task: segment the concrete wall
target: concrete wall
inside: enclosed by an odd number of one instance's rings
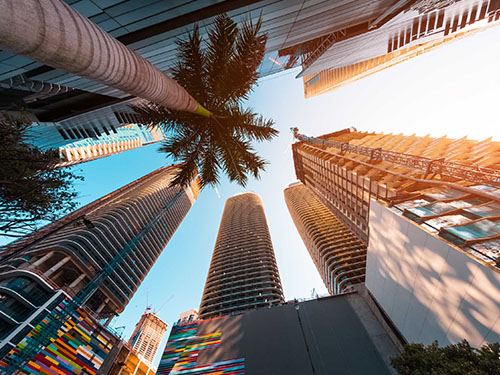
[[[438,339],[440,346],[458,342],[465,338],[474,346],[480,346],[487,342],[500,342],[500,272],[481,263],[470,255],[456,248],[390,209],[372,200],[370,216],[370,234],[367,263],[366,286],[393,322],[409,342],[421,342],[429,344]]]
[[[189,356],[179,362],[194,360],[199,374],[214,373],[212,366],[226,361],[237,359],[242,366],[234,373],[250,375],[345,375],[388,375],[393,374],[388,365],[389,357],[397,356],[397,350],[358,292],[293,304],[294,303],[268,308],[261,308],[238,315],[199,321],[188,334],[199,346],[208,345],[194,355],[198,356],[193,360],[193,351],[188,352]],[[180,337],[177,333],[169,338],[163,358],[169,357],[174,352],[178,353],[190,344],[189,339],[183,342],[175,341]],[[162,358],[157,374],[169,374],[170,370],[165,371]],[[216,335],[209,344],[203,341],[211,335]]]

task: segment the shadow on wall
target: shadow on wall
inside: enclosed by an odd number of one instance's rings
[[[487,342],[500,342],[500,273],[479,262],[386,207],[372,200],[370,216],[370,240],[368,252],[366,286],[394,323],[409,342],[421,342],[429,344],[436,340],[442,345],[459,342],[465,338],[472,345],[478,347]]]
[[[199,353],[197,364],[202,365],[237,358],[244,358],[244,374],[249,375],[267,374],[272,375],[330,375],[333,369],[340,374],[363,375],[369,373],[373,375],[390,375],[389,371],[349,300],[349,295],[324,298],[295,304],[291,303],[276,307],[259,309],[236,316],[204,321],[200,322],[197,337],[221,331],[221,341],[220,346],[208,348]]]

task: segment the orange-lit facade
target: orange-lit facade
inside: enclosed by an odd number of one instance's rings
[[[352,285],[364,282],[366,262],[366,247],[308,188],[301,183],[294,183],[284,190],[285,201],[297,229],[329,293],[333,295],[344,292]]]
[[[498,293],[500,284],[500,142],[457,139],[423,137],[359,132],[346,129],[316,138],[294,133],[300,141],[292,146],[297,177],[367,245],[365,286],[381,310],[407,341],[428,344],[438,341],[439,345],[454,344],[465,339],[477,348],[487,342],[498,342],[500,330],[496,324],[500,313]]]
[[[199,319],[207,319],[241,312],[267,306],[275,305],[284,302],[282,287],[272,244],[261,198],[256,194],[251,192],[238,194],[230,198],[226,202],[211,262],[199,311]]]
[[[313,74],[302,77],[303,81],[304,93],[305,98],[309,98],[332,91],[388,68],[418,56],[424,53],[429,52],[446,44],[465,37],[470,36],[477,32],[485,29],[481,28],[457,33],[444,37],[416,45],[399,49],[395,51],[374,58],[338,68],[322,70],[318,73]]]
[[[115,350],[117,354],[114,357],[110,358],[111,361],[101,373],[107,375],[156,375],[156,369],[151,366],[151,365],[140,356],[138,352],[129,345],[122,341]]]
[[[304,95],[308,98],[328,92],[432,50],[451,42],[498,25],[500,21],[500,0],[466,0],[451,2],[438,0],[431,2],[422,1],[410,2],[400,2],[365,25],[359,25],[336,29],[332,29],[331,33],[320,38],[315,42],[280,51],[284,54],[300,51],[302,70],[297,77],[303,79]]]
[[[344,224],[366,244],[368,243],[370,203],[370,199],[382,199],[388,201],[402,200],[406,197],[416,196],[424,189],[434,188],[438,190],[449,189],[446,184],[451,183],[461,188],[467,188],[478,184],[474,177],[469,178],[466,174],[453,174],[453,165],[469,167],[471,171],[482,170],[496,171],[500,169],[500,143],[488,140],[480,141],[469,140],[464,138],[458,139],[423,137],[352,131],[347,129],[322,136],[321,139],[337,142],[341,149],[301,141],[292,145],[296,175]],[[438,162],[447,162],[451,166],[441,173],[428,173],[432,164]],[[357,146],[366,150],[372,150],[373,157],[354,152]],[[374,156],[380,152],[384,152],[390,156],[389,160],[379,160]],[[342,150],[347,150],[347,145],[352,152]]]

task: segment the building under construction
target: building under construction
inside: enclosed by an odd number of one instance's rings
[[[154,312],[150,312],[149,307],[141,317],[140,320],[137,324],[132,334],[128,344],[136,351],[141,359],[150,366],[153,367],[153,362],[160,344],[167,328],[167,323],[163,322]]]
[[[361,132],[346,129],[316,138],[299,135],[296,128],[296,136],[301,141],[292,145],[296,176],[367,245],[368,240],[370,203],[370,199],[383,199],[389,201],[399,201],[415,196],[423,189],[434,188],[438,190],[458,189],[479,196],[483,195],[481,189],[474,190],[474,186],[484,183],[491,184],[493,190],[500,183],[500,143],[489,140],[475,141],[463,138],[458,139],[423,137]],[[495,200],[494,196],[486,195],[491,199]]]

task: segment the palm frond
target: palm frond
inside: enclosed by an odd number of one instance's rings
[[[206,65],[208,77],[207,77],[211,98],[214,102],[209,103],[213,105],[216,100],[227,92],[229,87],[231,86],[231,82],[227,80],[230,61],[235,53],[235,43],[238,36],[238,29],[236,23],[230,19],[227,15],[223,14],[216,17],[214,21],[214,27],[208,32],[209,39],[207,43],[207,58]]]
[[[207,84],[206,57],[204,52],[201,47],[202,42],[199,31],[198,25],[195,25],[192,32],[188,36],[187,41],[181,40],[177,40],[178,56],[177,54],[178,61],[176,65],[172,70],[172,75],[179,84],[190,89],[190,93],[199,103],[206,103],[207,99]]]
[[[255,25],[249,20],[244,20],[238,34],[235,46],[236,51],[228,65],[228,74],[227,79],[231,80],[233,89],[228,91],[219,97],[222,102],[231,102],[235,104],[247,99],[254,86],[257,82],[259,76],[258,69],[261,63],[265,53],[265,47],[267,40],[267,36],[263,34],[259,35],[263,19],[259,19]]]
[[[219,182],[219,175],[220,165],[218,156],[216,150],[212,147],[207,147],[204,152],[202,156],[203,160],[202,159],[203,165],[200,166],[200,173],[201,185],[204,186],[211,184],[216,186]]]
[[[230,181],[246,186],[249,176],[259,178],[261,172],[265,170],[267,162],[258,155],[252,144],[253,140],[259,142],[272,139],[278,134],[273,121],[242,107],[242,101],[247,98],[258,78],[257,70],[264,56],[266,36],[259,33],[262,23],[260,19],[255,24],[246,20],[240,28],[226,14],[215,18],[213,27],[209,32],[205,50],[201,39],[198,27],[194,28],[187,40],[177,42],[179,53],[179,60],[173,71],[174,78],[203,105],[218,115],[207,118],[190,113],[166,109],[150,103],[132,108],[141,116],[144,123],[154,127],[160,126],[165,130],[167,138],[158,150],[181,163],[171,184],[187,185],[191,182],[195,174],[199,172],[202,187],[211,184],[218,184],[221,174],[226,174]]]
[[[179,165],[179,169],[175,172],[174,177],[170,182],[170,186],[174,186],[179,185],[183,187],[189,185],[197,175],[196,163],[193,161],[189,162],[183,162]]]
[[[236,135],[252,140],[261,141],[269,140],[278,135],[279,132],[273,128],[274,122],[272,119],[265,119],[262,115],[258,115],[250,109],[243,109],[238,106],[233,106],[227,109],[229,114],[227,117],[231,123]],[[223,118],[220,120],[224,122],[227,120]]]

